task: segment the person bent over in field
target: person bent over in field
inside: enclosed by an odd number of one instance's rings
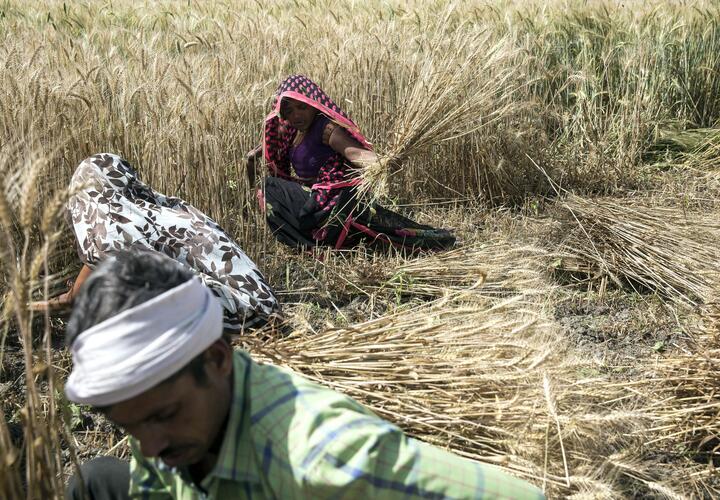
[[[246,328],[258,327],[279,315],[280,305],[273,291],[255,264],[240,247],[215,221],[183,199],[159,193],[141,181],[140,176],[126,160],[114,154],[102,153],[87,158],[80,163],[70,181],[71,196],[67,204],[67,219],[73,231],[82,268],[69,291],[46,302],[34,303],[34,309],[59,308],[70,305],[84,281],[99,262],[118,251],[137,249],[153,250],[165,254],[193,271],[211,290],[223,306],[225,329],[238,334]]]
[[[75,303],[67,333],[74,364],[65,388],[68,399],[100,409],[109,419],[129,433],[132,452],[130,464],[105,456],[82,466],[82,476],[92,498],[208,499],[300,499],[339,498],[360,499],[468,498],[543,499],[539,489],[492,466],[466,459],[406,436],[402,431],[350,398],[280,367],[256,363],[247,353],[233,350],[223,335],[222,309],[215,295],[187,269],[162,254],[120,252],[100,265],[88,278]],[[74,477],[68,491],[69,498],[80,498],[84,482]]]

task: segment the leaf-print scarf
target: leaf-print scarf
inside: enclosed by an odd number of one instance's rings
[[[92,156],[80,163],[71,180],[72,196],[67,205],[69,218],[75,234],[80,260],[91,268],[115,251],[136,248],[149,249],[163,253],[192,269],[220,300],[224,310],[225,329],[235,332],[260,324],[271,314],[279,310],[279,305],[273,291],[255,265],[218,224],[186,201],[158,193],[142,182],[130,164],[117,155],[104,153]]]

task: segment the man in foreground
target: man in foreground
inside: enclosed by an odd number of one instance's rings
[[[129,468],[124,462],[106,457],[82,467],[91,498],[135,498],[163,499],[324,498],[544,498],[539,489],[496,468],[465,459],[405,436],[397,427],[381,419],[350,398],[275,366],[255,363],[245,352],[233,351],[223,335],[221,306],[207,288],[181,265],[157,253],[121,253],[100,265],[89,277],[78,297],[67,329],[74,365],[65,390],[70,401],[95,406],[131,435],[132,457]],[[68,494],[80,499],[80,481],[73,481]]]

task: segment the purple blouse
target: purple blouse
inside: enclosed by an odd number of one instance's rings
[[[322,139],[324,130],[329,120],[325,115],[318,113],[301,143],[295,146],[291,146],[290,153],[290,160],[297,176],[303,179],[313,179],[317,177],[320,168],[335,151],[330,146],[323,143]]]

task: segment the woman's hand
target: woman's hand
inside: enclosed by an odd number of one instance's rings
[[[76,279],[67,281],[68,291],[62,294],[44,301],[31,302],[29,305],[29,309],[35,311],[43,311],[47,310],[52,311],[56,310],[69,309],[72,305],[73,301],[81,286],[89,276],[92,270],[87,265],[83,265]]]
[[[262,153],[262,146],[258,146],[246,154],[246,172],[248,180],[251,186],[255,184],[257,164],[257,160],[258,160]]]

